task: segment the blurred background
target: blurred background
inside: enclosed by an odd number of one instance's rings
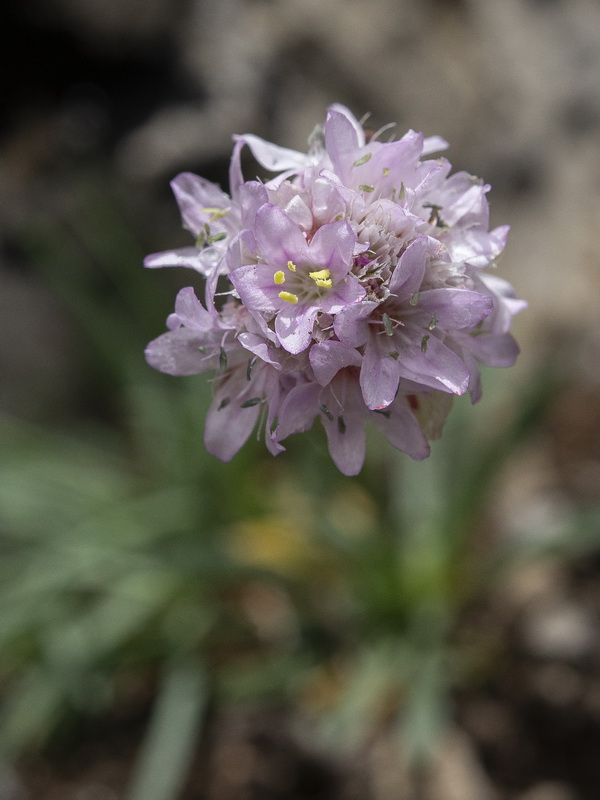
[[[277,800],[287,798],[418,800],[597,800],[600,780],[600,272],[600,3],[593,0],[58,0],[4,1],[0,15],[0,281],[0,800]],[[178,287],[200,282],[187,271],[143,271],[144,254],[189,244],[167,182],[180,171],[193,171],[226,187],[232,133],[251,132],[300,151],[330,102],[342,102],[377,127],[391,121],[450,141],[449,161],[490,181],[492,224],[513,227],[497,269],[530,304],[513,326],[523,352],[515,368],[484,373],[484,399],[474,408],[462,397],[429,461],[417,465],[373,436],[362,475],[346,479],[330,464],[321,430],[290,440],[288,452],[275,460],[253,441],[228,465],[205,455],[201,436],[211,388],[205,377],[175,379],[154,372],[143,361],[144,345],[162,332]]]

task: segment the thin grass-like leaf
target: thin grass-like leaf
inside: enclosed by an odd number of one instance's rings
[[[156,701],[152,717],[125,800],[176,800],[184,783],[193,755],[209,696],[208,680],[205,672],[196,662],[171,665],[166,673]]]

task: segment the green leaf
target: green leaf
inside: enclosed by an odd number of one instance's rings
[[[206,673],[197,663],[173,664],[165,674],[149,725],[125,800],[175,800],[179,795],[192,759],[203,716],[209,697],[208,683]]]

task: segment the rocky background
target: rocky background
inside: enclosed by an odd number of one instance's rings
[[[523,353],[514,373],[522,382],[548,356],[569,364],[569,377],[536,441],[516,455],[499,484],[492,516],[503,537],[518,536],[526,526],[548,532],[574,504],[595,503],[600,495],[600,249],[595,242],[600,222],[600,2],[591,0],[190,0],[6,0],[0,13],[0,318],[0,406],[4,413],[48,425],[68,423],[72,415],[107,413],[94,406],[93,393],[72,364],[74,323],[28,245],[38,225],[67,227],[76,216],[87,176],[100,174],[119,197],[144,253],[188,243],[167,185],[178,171],[192,171],[225,185],[232,133],[252,132],[288,147],[302,149],[329,102],[342,102],[377,126],[390,122],[447,138],[452,165],[483,176],[493,187],[490,197],[493,225],[510,223],[512,230],[499,268],[530,306],[514,325]],[[466,697],[458,705],[457,728],[440,750],[440,770],[419,800],[595,800],[600,777],[600,568],[597,557],[566,563],[554,559],[519,572],[474,615],[474,627],[491,624],[512,644],[512,657],[490,694]],[[414,798],[402,784],[402,766],[388,741],[377,741],[359,772],[322,762],[281,729],[287,721],[240,712],[218,725],[203,794],[190,789],[189,798],[287,798],[281,764],[294,776],[294,797]],[[83,760],[64,779],[37,768],[0,786],[0,800],[117,800],[93,759]],[[158,333],[174,297],[169,291],[155,327]],[[107,762],[99,744],[97,763]]]

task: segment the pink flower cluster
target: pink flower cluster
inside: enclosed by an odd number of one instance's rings
[[[209,452],[226,462],[232,458],[257,426],[272,454],[285,450],[281,443],[291,434],[308,430],[318,416],[326,431],[330,454],[338,468],[348,476],[359,473],[365,457],[365,422],[370,421],[395,447],[420,460],[429,455],[429,440],[439,435],[454,396],[469,392],[474,403],[481,397],[479,362],[494,366],[512,366],[519,350],[509,331],[512,316],[525,306],[507,282],[487,271],[506,243],[507,225],[489,231],[487,185],[464,171],[451,175],[447,159],[427,157],[448,147],[444,140],[409,131],[399,140],[382,142],[377,133],[369,137],[345,106],[329,107],[325,123],[315,131],[307,154],[282,148],[249,134],[236,137],[230,168],[230,197],[214,184],[184,172],[171,183],[186,227],[195,237],[194,246],[148,256],[147,267],[184,266],[198,271],[206,280],[204,306],[191,287],[180,290],[165,333],[147,345],[146,358],[152,367],[175,376],[214,371],[214,398],[206,420],[205,443]],[[239,153],[248,145],[259,164],[278,175],[267,182],[243,180]]]

